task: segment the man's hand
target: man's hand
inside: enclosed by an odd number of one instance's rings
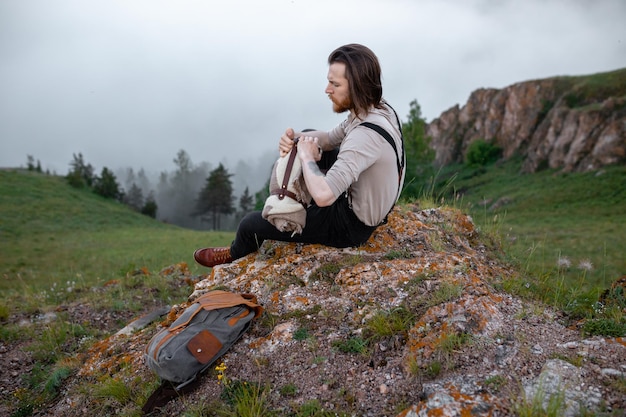
[[[318,141],[317,137],[306,136],[302,136],[299,140],[298,145],[298,154],[302,162],[308,161],[312,160],[316,162],[321,159],[322,151]]]
[[[287,128],[285,132],[281,137],[279,143],[279,152],[281,157],[283,157],[289,153],[293,147],[294,143],[294,139],[295,133],[292,128]]]

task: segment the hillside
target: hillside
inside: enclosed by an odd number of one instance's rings
[[[438,173],[438,187],[446,200],[468,212],[480,228],[498,233],[502,238],[502,244],[509,256],[517,260],[520,266],[536,277],[544,277],[548,280],[556,276],[563,278],[570,289],[577,288],[582,285],[588,290],[606,287],[626,271],[626,206],[626,166],[608,166],[593,172],[576,172],[568,173],[557,170],[544,170],[531,174],[520,174],[521,160],[476,167],[457,165],[447,167]],[[568,267],[559,266],[559,260],[567,260],[572,264]]]
[[[0,312],[0,414],[19,416],[136,415],[159,381],[143,362],[143,349],[160,326],[170,323],[196,296],[215,287],[256,294],[266,310],[249,331],[224,357],[229,387],[217,383],[216,371],[207,372],[196,391],[170,403],[156,415],[228,415],[241,392],[234,388],[245,384],[256,389],[242,392],[262,405],[260,415],[320,416],[331,415],[411,416],[424,415],[533,415],[548,400],[568,415],[618,416],[625,411],[626,343],[623,338],[623,287],[617,286],[601,296],[603,310],[576,321],[556,309],[508,291],[519,283],[533,289],[535,284],[506,262],[496,234],[477,227],[469,216],[454,207],[425,208],[413,203],[396,208],[388,221],[363,247],[341,250],[315,245],[298,245],[267,242],[258,253],[208,271],[191,269],[191,248],[207,240],[207,235],[163,225],[85,192],[71,189],[58,178],[20,172],[3,172],[3,254],[13,249],[21,263],[2,257],[5,281],[28,273],[35,280],[46,280],[46,274],[92,274],[97,258],[106,257],[116,266],[97,264],[95,270],[106,271],[109,279],[63,286],[55,293],[37,291],[13,292]],[[99,254],[75,270],[76,250]],[[166,314],[149,324],[137,325],[134,319],[151,313]],[[117,259],[137,259],[132,266],[120,268]],[[33,235],[41,257],[31,260]],[[44,252],[51,253],[35,274]]]
[[[166,224],[135,212],[125,205],[101,197],[86,189],[77,189],[68,185],[63,177],[53,176],[22,170],[0,170],[0,253],[2,257],[0,264],[0,272],[4,278],[0,283],[0,291],[38,291],[49,290],[51,286],[74,281],[84,285],[97,285],[141,267],[156,270],[180,261],[191,261],[193,251],[207,242],[207,234],[193,231]],[[224,232],[213,236],[220,237],[216,243],[223,244],[232,240],[232,233]],[[174,245],[170,242],[177,239],[178,243]]]
[[[174,306],[161,324],[136,329],[135,333],[121,332],[96,343],[83,355],[78,356],[78,371],[70,377],[55,404],[40,415],[80,416],[97,410],[106,414],[131,415],[138,409],[158,381],[142,361],[144,346],[161,325],[169,323],[194,299],[215,287],[256,294],[266,310],[247,334],[224,356],[228,385],[219,384],[215,371],[208,371],[197,390],[168,404],[154,415],[219,415],[227,409],[223,394],[231,387],[249,385],[253,391],[231,391],[231,402],[243,395],[257,406],[255,415],[343,415],[378,416],[458,415],[501,416],[532,410],[550,401],[562,408],[562,415],[619,415],[626,410],[623,382],[626,371],[626,342],[623,338],[583,337],[579,329],[562,326],[560,313],[544,306],[523,301],[498,289],[517,273],[498,260],[498,250],[490,249],[492,242],[477,232],[470,218],[457,210],[446,208],[422,210],[417,204],[394,210],[388,225],[382,228],[361,248],[339,250],[318,245],[301,245],[266,242],[261,250],[231,264],[218,266],[196,283],[189,299]],[[183,265],[168,270],[168,279],[195,280]],[[100,386],[124,386],[128,395],[102,397]]]

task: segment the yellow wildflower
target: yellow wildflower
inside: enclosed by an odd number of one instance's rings
[[[222,380],[225,376],[225,371],[227,368],[224,362],[221,362],[220,364],[215,367],[215,369],[218,373],[217,377],[218,381],[218,384],[220,384]]]

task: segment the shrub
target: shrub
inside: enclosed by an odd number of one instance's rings
[[[465,155],[466,165],[473,167],[479,167],[484,166],[496,161],[501,155],[502,149],[494,144],[481,139],[477,139],[469,145]]]

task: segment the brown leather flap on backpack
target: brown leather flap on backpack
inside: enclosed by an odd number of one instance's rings
[[[239,294],[221,290],[214,290],[200,296],[196,301],[198,303],[206,310],[212,310],[239,305],[246,305],[255,312],[255,318],[261,315],[263,311],[263,307],[257,304],[256,296],[247,293]]]
[[[200,363],[205,364],[215,357],[215,355],[222,349],[222,343],[210,332],[206,330],[203,330],[187,342],[187,348],[190,352]]]

